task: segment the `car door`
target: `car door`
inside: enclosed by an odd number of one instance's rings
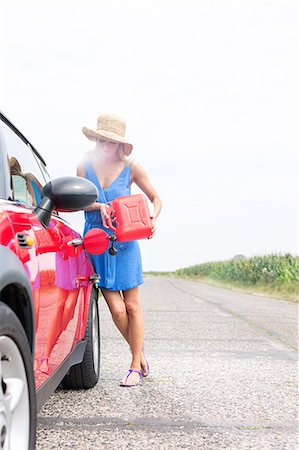
[[[48,229],[44,228],[34,214],[34,209],[41,197],[41,189],[49,178],[44,163],[14,130],[5,124],[1,123],[2,145],[5,146],[11,185],[11,195],[6,210],[12,233],[11,247],[21,260],[26,270],[31,283],[34,299],[36,326],[35,365],[34,363],[36,386],[37,388],[53,373],[67,356],[73,347],[81,311],[84,300],[85,287],[89,274],[84,275],[83,270],[86,266],[86,257],[85,252],[75,251],[74,247],[67,243],[80,236],[56,214],[52,214]]]

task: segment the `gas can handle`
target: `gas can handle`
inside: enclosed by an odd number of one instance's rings
[[[109,216],[109,218],[107,218],[107,223],[110,229],[114,231],[117,229],[113,223],[114,220],[115,222],[115,218],[112,219],[112,217],[114,214],[114,212],[113,205],[108,204],[107,212]]]

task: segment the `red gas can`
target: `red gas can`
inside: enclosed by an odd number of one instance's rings
[[[109,227],[115,231],[116,240],[122,242],[148,238],[152,233],[151,231],[153,227],[146,198],[143,194],[136,194],[134,195],[119,197],[111,202],[111,215],[114,215],[115,226],[110,223]]]

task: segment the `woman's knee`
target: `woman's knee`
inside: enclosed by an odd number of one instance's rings
[[[118,305],[111,308],[110,307],[111,313],[112,315],[115,320],[119,320],[123,319],[123,318],[126,314],[126,309],[125,305],[122,306]]]
[[[136,288],[123,292],[124,296],[124,300],[126,308],[128,315],[132,316],[137,315],[141,313],[141,306],[138,288]]]
[[[128,301],[125,303],[126,307],[127,314],[130,316],[135,316],[141,313],[141,306],[139,301],[137,300],[133,301]]]
[[[123,300],[119,292],[117,291],[110,292],[105,290],[102,290],[102,292],[107,304],[114,319],[117,320],[121,319],[126,313],[126,308]]]

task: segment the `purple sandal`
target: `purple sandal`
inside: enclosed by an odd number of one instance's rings
[[[140,371],[132,369],[129,369],[125,378],[125,379],[124,383],[123,381],[120,382],[120,386],[125,387],[132,387],[137,386],[141,384],[141,380],[143,376],[143,373]],[[134,372],[135,372],[139,374],[140,378],[139,382],[134,384],[128,384],[127,381],[128,377]]]

